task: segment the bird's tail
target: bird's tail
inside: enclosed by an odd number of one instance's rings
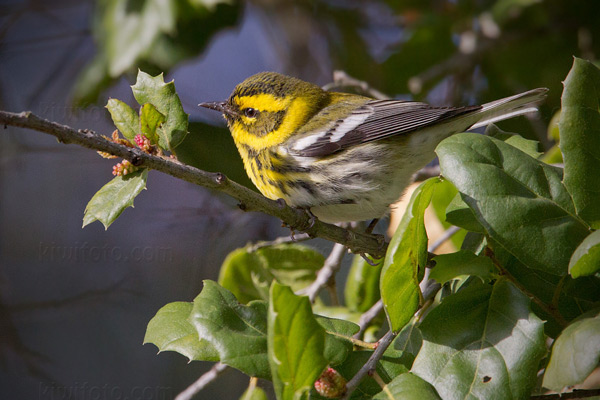
[[[508,97],[483,104],[481,109],[477,113],[483,116],[479,121],[474,124],[470,129],[476,128],[524,114],[537,111],[536,104],[544,100],[548,91],[548,88],[538,88],[526,92]]]

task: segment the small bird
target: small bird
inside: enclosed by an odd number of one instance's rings
[[[461,107],[434,107],[422,102],[394,100],[378,100],[358,95],[326,91],[311,83],[273,72],[262,72],[248,78],[236,86],[228,101],[204,103],[198,105],[223,113],[249,177],[262,194],[271,199],[284,199],[288,205],[306,209],[322,221],[332,223],[366,220],[380,218],[388,212],[389,206],[400,198],[415,173],[434,159],[436,146],[448,136],[536,110],[533,104],[543,100],[548,89],[540,88],[484,104]]]

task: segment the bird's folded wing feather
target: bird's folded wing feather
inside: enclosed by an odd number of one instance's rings
[[[415,131],[463,114],[474,112],[480,110],[482,106],[470,106],[457,108],[433,107],[425,103],[418,102],[391,100],[372,100],[356,108],[346,117],[338,120],[325,130],[309,132],[301,136],[291,147],[292,151],[301,156],[312,157],[325,156],[358,144],[374,141]]]

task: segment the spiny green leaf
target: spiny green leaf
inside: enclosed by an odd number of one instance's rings
[[[419,268],[425,268],[427,260],[427,237],[424,224],[424,213],[431,200],[435,184],[439,182],[439,178],[430,178],[417,187],[412,196],[402,219],[389,245],[386,255],[380,281],[380,288],[385,310],[391,327],[395,331],[400,330],[412,317],[418,306],[420,298],[419,282],[417,277]]]
[[[187,134],[188,130],[188,119],[189,115],[184,112],[181,102],[175,90],[174,82],[164,83],[163,74],[153,77],[139,70],[136,84],[131,87],[134,95],[140,105],[151,103],[167,120],[158,128],[159,146],[165,150],[171,151],[181,143]]]
[[[124,176],[117,176],[101,188],[92,198],[87,205],[85,211],[83,221],[83,227],[97,220],[101,222],[107,229],[127,207],[133,207],[133,201],[138,194],[145,188],[148,174],[148,170],[144,169]]]
[[[126,138],[132,143],[135,137],[139,133],[139,118],[135,111],[127,104],[119,100],[112,98],[108,100],[106,107],[111,115],[113,122],[117,128],[123,135]]]
[[[570,255],[589,232],[587,226],[577,215],[570,195],[562,183],[562,170],[545,164],[499,140],[472,133],[460,133],[445,140],[437,147],[442,174],[455,185],[479,222],[489,235],[528,266],[558,275],[566,274]]]
[[[310,390],[316,380],[327,366],[327,361],[323,355],[325,343],[325,330],[314,318],[308,298],[295,295],[290,288],[274,282],[271,286],[268,319],[268,345],[269,361],[276,395],[279,400],[286,400],[299,399]]]
[[[534,385],[539,362],[546,352],[543,323],[530,309],[530,300],[513,285],[505,280],[499,280],[492,286],[485,284],[472,285],[442,300],[441,304],[428,313],[419,328],[423,336],[423,345],[414,362],[411,372],[433,385],[442,398],[517,399],[528,398]]]
[[[572,68],[564,82],[564,89],[562,97],[562,108],[559,125],[560,137],[560,148],[562,152],[564,161],[564,184],[571,193],[578,215],[586,221],[595,229],[600,229],[600,173],[595,173],[600,171],[600,70],[589,61],[575,58]]]
[[[159,139],[158,134],[164,132],[158,129],[161,124],[165,122],[165,116],[158,111],[151,103],[145,103],[140,109],[140,132],[150,139],[151,143],[155,144],[159,144]],[[169,138],[166,137],[162,138],[163,142],[166,142]]]
[[[267,303],[260,301],[250,302],[247,306],[239,303],[231,292],[219,286],[216,282],[205,280],[203,290],[194,300],[194,305],[189,320],[196,329],[200,339],[206,340],[217,350],[221,362],[237,369],[249,375],[265,379],[271,379],[267,352]]]
[[[157,346],[160,351],[175,351],[187,357],[190,361],[194,360],[209,361],[219,361],[219,356],[217,352],[211,344],[205,340],[199,338],[197,331],[194,327],[188,320],[193,307],[193,303],[183,302],[175,302],[168,304],[161,308],[148,324],[144,340],[144,344],[151,343]]]

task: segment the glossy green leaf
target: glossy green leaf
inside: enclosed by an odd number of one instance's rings
[[[139,133],[139,118],[136,112],[127,104],[117,99],[110,98],[108,101],[106,106],[116,127],[123,135],[126,138],[131,142],[133,142],[134,138]]]
[[[488,399],[523,399],[529,397],[541,359],[546,353],[543,323],[530,309],[530,300],[512,284],[504,280],[499,280],[492,286],[485,284],[472,285],[442,300],[441,304],[428,313],[419,328],[423,336],[423,345],[413,365],[412,372],[433,385],[443,399],[465,398]]]
[[[572,255],[569,265],[569,273],[575,278],[592,275],[600,270],[600,231],[595,231],[585,238]]]
[[[496,271],[490,258],[482,256],[476,256],[473,252],[465,250],[461,250],[455,253],[438,255],[434,258],[435,266],[431,271],[430,278],[435,280],[442,285],[447,282],[462,275],[468,275],[480,277],[485,283],[491,281],[496,275]]]
[[[194,360],[209,361],[219,361],[219,356],[217,352],[208,341],[199,339],[198,333],[192,324],[188,320],[193,307],[193,303],[183,302],[175,302],[168,304],[161,308],[148,324],[144,340],[144,344],[151,343],[157,346],[160,352],[165,351],[175,351],[187,357],[190,361]]]
[[[166,120],[164,115],[159,112],[151,103],[145,103],[140,109],[140,123],[141,131],[144,135],[150,139],[151,143],[155,144],[159,144],[159,139],[158,135],[165,132],[162,130],[158,129],[161,125]],[[163,137],[163,142],[166,142],[169,138]]]
[[[274,246],[264,247],[252,252],[249,248],[238,249],[229,254],[223,263],[219,275],[219,284],[231,291],[241,303],[245,303],[249,301],[259,299],[268,300],[269,286],[274,279],[283,284],[290,286],[294,291],[304,288],[314,281],[317,272],[323,265],[325,259],[320,253],[309,247],[298,244],[284,244]]]
[[[424,268],[427,262],[427,236],[424,224],[424,213],[431,200],[435,184],[439,182],[439,178],[430,178],[418,186],[413,193],[404,215],[389,245],[385,258],[380,281],[380,289],[387,317],[391,327],[395,331],[400,330],[412,317],[418,306],[421,294],[419,289],[418,274],[419,268]]]
[[[279,400],[299,399],[312,388],[315,381],[327,366],[327,361],[324,356],[325,338],[325,329],[315,320],[308,298],[295,295],[290,288],[274,282],[271,286],[268,319],[268,351],[272,377],[276,395]]]
[[[430,384],[412,373],[405,373],[398,376],[385,386],[383,391],[372,398],[375,400],[441,400],[434,387]]]
[[[140,105],[150,103],[164,116],[166,120],[158,129],[159,145],[162,149],[171,151],[181,143],[187,134],[188,130],[188,119],[189,115],[184,112],[181,102],[175,90],[174,82],[165,83],[162,74],[153,77],[140,70],[138,73],[136,84],[132,86],[134,96]]]
[[[552,390],[559,392],[568,386],[572,386],[583,382],[599,364],[600,360],[600,310],[594,310],[567,326],[554,343],[549,363],[544,374],[543,386]]]
[[[315,319],[325,330],[326,334],[325,341],[324,356],[327,360],[330,366],[334,366],[342,363],[353,348],[353,344],[349,339],[359,331],[360,327],[356,324],[342,319],[330,318],[318,315],[315,315]]]
[[[516,133],[506,132],[502,130],[495,125],[491,123],[486,129],[485,134],[496,139],[501,140],[510,145],[522,151],[532,157],[537,159],[544,153],[538,152],[539,146],[539,142],[537,141],[526,139]]]
[[[380,299],[380,293],[379,280],[384,260],[380,260],[375,266],[369,264],[359,255],[355,255],[347,278],[344,290],[344,298],[346,306],[352,311],[363,312],[367,311],[374,304]]]
[[[221,362],[237,369],[248,375],[270,380],[270,371],[267,353],[267,304],[262,301],[251,301],[247,306],[240,304],[232,293],[210,280],[205,280],[202,292],[195,298],[193,308],[189,320],[196,329],[200,338],[206,340],[217,350]]]
[[[571,193],[578,215],[586,221],[595,229],[600,229],[600,174],[591,172],[600,170],[600,70],[589,61],[575,58],[572,68],[564,82],[564,89],[562,97],[562,110],[559,124],[560,138],[560,146],[564,161],[564,184]]]
[[[468,231],[480,233],[485,233],[485,229],[481,225],[475,216],[475,215],[469,206],[463,201],[460,193],[457,193],[448,206],[446,210],[446,217],[447,221]]]
[[[463,199],[473,211],[476,218],[490,236],[530,267],[558,275],[566,274],[570,256],[577,246],[588,234],[587,226],[576,214],[571,197],[562,183],[562,170],[545,164],[499,140],[472,133],[461,133],[444,140],[437,148],[443,175],[453,183],[461,193]]]
[[[97,220],[101,222],[107,229],[119,216],[127,207],[133,207],[133,202],[135,198],[146,186],[148,171],[147,169],[143,169],[124,176],[118,176],[113,179],[102,187],[92,198],[88,203],[85,209],[83,221],[83,227]]]

